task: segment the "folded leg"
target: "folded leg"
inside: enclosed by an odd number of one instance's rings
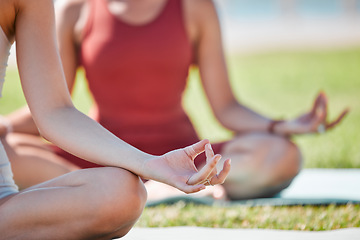
[[[224,145],[220,154],[224,157],[222,159],[232,158],[232,168],[224,184],[223,185],[227,194],[230,199],[241,199],[261,197],[270,197],[287,187],[300,170],[302,161],[301,155],[297,146],[288,139],[278,136],[268,134],[256,133],[251,133],[238,136]]]
[[[13,195],[0,204],[0,230],[3,239],[106,239],[123,236],[128,232],[140,216],[146,201],[146,191],[140,179],[135,175],[123,169],[106,167],[75,171],[41,184],[37,185]]]

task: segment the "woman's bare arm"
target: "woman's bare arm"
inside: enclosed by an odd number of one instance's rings
[[[195,19],[198,33],[197,44],[197,53],[198,64],[203,85],[211,106],[217,119],[226,127],[236,132],[257,131],[266,131],[270,120],[267,118],[253,111],[240,103],[235,97],[230,85],[222,44],[220,25],[214,4],[209,0],[202,0],[192,2],[197,13]]]

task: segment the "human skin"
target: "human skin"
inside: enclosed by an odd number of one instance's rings
[[[16,38],[17,58],[22,87],[34,121],[42,136],[76,155],[88,160],[109,167],[75,171],[0,199],[0,230],[2,239],[106,239],[123,236],[129,231],[140,215],[146,200],[146,192],[143,184],[139,177],[156,180],[171,185],[186,193],[197,192],[205,188],[204,180],[208,179],[213,184],[223,183],[230,169],[230,160],[226,161],[223,171],[217,173],[216,166],[222,156],[214,154],[208,141],[204,140],[182,149],[178,149],[160,156],[147,154],[129,145],[80,112],[73,106],[66,83],[56,43],[54,24],[54,12],[52,0],[0,0],[0,25],[11,44]],[[198,172],[194,164],[194,158],[204,150],[208,159],[206,166]]]
[[[240,103],[235,97],[230,85],[222,44],[220,27],[214,4],[209,0],[183,0],[185,25],[188,36],[194,47],[194,51],[199,69],[203,86],[214,114],[222,125],[235,133],[235,137],[225,144],[221,153],[224,157],[232,159],[232,170],[223,185],[229,198],[237,199],[271,195],[286,187],[301,169],[302,159],[300,151],[290,138],[293,134],[303,134],[316,133],[319,126],[323,124],[326,130],[336,126],[345,115],[346,110],[333,122],[327,122],[327,99],[324,93],[320,93],[315,99],[313,107],[307,112],[294,119],[287,120],[275,125],[271,134],[268,130],[272,120],[254,111]],[[82,0],[61,1],[57,14],[57,31],[61,56],[69,89],[72,89],[78,65],[77,49],[81,44],[81,33],[87,20],[88,12],[86,1]],[[125,21],[135,24],[141,24],[151,20],[158,14],[164,4],[165,0],[154,1],[142,0],[123,1],[122,0],[109,1],[109,9],[114,9],[113,14]],[[27,176],[21,169],[25,158],[29,159],[29,155],[22,155],[22,145],[29,142],[29,136],[16,134],[9,135],[7,139],[12,148],[15,149],[12,162],[15,170],[15,178],[24,183],[29,179],[34,179],[34,176]],[[36,133],[36,129],[32,126],[29,114],[25,109],[14,113],[8,117],[13,124],[15,129],[21,129],[22,133]],[[55,163],[50,166],[48,172],[56,176],[72,170],[75,166],[64,165],[62,160],[52,154]],[[48,149],[36,153],[37,159],[31,159],[34,167],[38,162],[40,166],[45,166],[37,160],[44,154],[50,154]],[[115,10],[122,4],[126,6],[127,10],[123,12]],[[223,162],[219,162],[219,168],[221,170]],[[37,177],[45,176],[39,173]]]

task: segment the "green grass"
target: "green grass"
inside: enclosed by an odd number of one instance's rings
[[[360,227],[360,206],[356,205],[334,206],[335,205],[325,206],[315,206],[272,207],[267,206],[263,207],[230,207],[232,208],[187,205],[181,202],[171,206],[161,206],[154,208],[146,208],[143,214],[135,226],[140,227],[162,227],[185,226],[196,226],[218,228],[260,228],[290,230],[307,230],[312,231],[329,230],[352,227]]]
[[[331,120],[345,108],[349,107],[352,111],[337,128],[323,135],[309,135],[296,137],[295,141],[300,145],[305,161],[305,168],[360,168],[360,160],[360,48],[328,52],[292,52],[272,53],[244,56],[232,56],[228,58],[229,70],[236,96],[246,105],[272,118],[290,118],[310,109],[313,99],[320,90],[324,90],[329,98],[329,111]],[[180,203],[173,206],[162,206],[154,208],[147,208],[137,224],[142,227],[193,225],[208,227],[296,229],[301,230],[327,230],[348,227],[360,227],[360,207],[352,205],[337,207],[333,206],[321,207],[238,207],[226,208],[184,205]],[[192,70],[190,76],[189,87],[185,94],[184,104],[201,137],[208,138],[214,142],[231,138],[231,133],[223,128],[219,124],[213,117],[202,91],[197,70]],[[4,97],[0,101],[0,114],[6,114],[23,105],[25,101],[20,90],[20,85],[16,70],[9,68],[3,92]],[[80,71],[74,94],[75,106],[86,113],[91,105],[90,97],[85,90],[84,72]]]

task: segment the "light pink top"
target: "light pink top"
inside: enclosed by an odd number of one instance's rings
[[[0,28],[0,98],[2,95],[2,89],[4,81],[5,75],[8,59],[10,53],[10,49],[11,45],[1,27]]]
[[[14,182],[10,163],[7,156],[4,148],[0,140],[0,199],[11,194],[18,192],[18,188]],[[4,80],[7,63],[10,51],[11,44],[8,40],[6,36],[1,27],[0,28],[0,98],[1,96],[1,92]]]

